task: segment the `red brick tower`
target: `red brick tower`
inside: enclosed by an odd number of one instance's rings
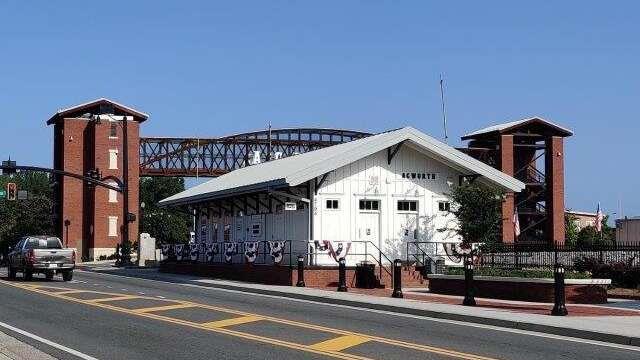
[[[503,206],[502,240],[506,243],[516,242],[513,223],[513,215],[516,207],[518,210],[521,233],[517,240],[521,243],[547,243],[564,244],[565,239],[564,216],[564,161],[563,138],[573,135],[570,130],[537,117],[491,126],[463,136],[461,140],[470,140],[466,149],[459,149],[526,183],[526,189],[518,194],[508,194]]]
[[[123,125],[127,124],[129,212],[137,215],[139,196],[139,125],[148,118],[147,114],[141,112],[107,99],[102,98],[87,103],[60,110],[47,121],[47,125],[54,125],[54,169],[85,175],[91,170],[99,169],[103,177],[123,178]],[[114,254],[116,245],[122,241],[123,207],[124,202],[122,194],[105,188],[89,186],[82,181],[70,177],[56,176],[55,198],[56,228],[59,236],[67,246],[77,248],[84,259],[96,259],[103,255]],[[129,241],[136,241],[138,234],[138,222],[129,223]]]

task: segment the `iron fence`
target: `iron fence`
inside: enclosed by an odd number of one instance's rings
[[[475,256],[475,262],[477,266],[518,269],[527,267],[538,268],[552,268],[557,264],[561,264],[568,269],[573,269],[586,262],[594,262],[611,265],[621,263],[630,266],[640,266],[640,243],[618,243],[610,244],[580,246],[548,245],[502,244],[480,245]]]
[[[602,245],[574,246],[535,244],[474,244],[472,253],[477,267],[489,267],[515,269],[528,268],[552,268],[557,264],[561,264],[568,269],[573,269],[582,263],[595,262],[602,264],[624,264],[628,266],[640,266],[640,243],[617,243]],[[406,252],[406,261],[426,268],[426,272],[440,272],[444,266],[461,266],[465,255],[459,243],[449,242],[408,242]]]

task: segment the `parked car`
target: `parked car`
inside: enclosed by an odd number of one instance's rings
[[[45,236],[27,236],[20,239],[14,248],[12,248],[7,256],[8,275],[10,279],[15,279],[17,271],[22,273],[25,280],[31,280],[34,273],[43,273],[47,279],[51,280],[56,273],[61,273],[64,281],[68,281],[72,280],[76,257],[75,250],[63,248],[61,241],[57,237]]]

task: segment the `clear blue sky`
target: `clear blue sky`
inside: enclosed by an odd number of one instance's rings
[[[493,123],[540,115],[576,131],[566,144],[566,199],[569,208],[594,211],[599,200],[607,213],[617,211],[620,198],[626,215],[640,215],[638,142],[640,98],[640,3],[632,1],[606,2],[437,1],[252,1],[173,1],[113,1],[96,3],[84,1],[4,1],[0,7],[0,103],[2,131],[0,154],[3,160],[9,155],[26,164],[50,165],[52,161],[52,131],[44,122],[56,109],[104,96],[147,112],[152,116],[142,129],[143,136],[213,136],[264,128],[269,120],[275,127],[296,126],[340,127],[376,131],[410,125],[438,137],[442,135],[438,83],[439,73],[445,74],[450,134],[455,145],[463,133]]]

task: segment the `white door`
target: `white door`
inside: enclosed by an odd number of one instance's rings
[[[369,241],[379,247],[379,221],[380,215],[376,212],[362,212],[359,214],[358,229],[358,241]]]

